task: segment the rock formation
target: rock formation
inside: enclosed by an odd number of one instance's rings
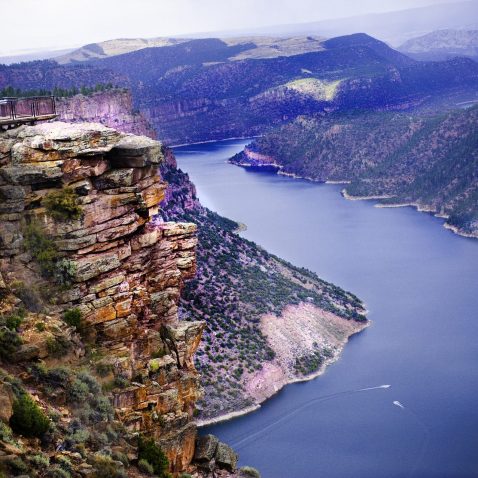
[[[172,471],[184,471],[193,459],[196,434],[193,412],[201,392],[193,358],[200,341],[204,323],[200,322],[179,322],[178,305],[182,282],[195,274],[196,225],[186,223],[166,223],[155,220],[166,186],[158,173],[163,154],[161,143],[148,138],[124,134],[98,124],[69,124],[58,122],[13,129],[0,135],[0,269],[8,288],[21,277],[29,288],[40,279],[42,259],[27,245],[29,230],[54,240],[58,256],[53,265],[57,270],[62,267],[63,286],[55,304],[50,307],[50,317],[39,319],[46,323],[66,310],[77,309],[82,313],[82,334],[94,346],[101,365],[128,383],[126,387],[113,389],[112,394],[116,414],[129,432],[138,432],[155,438],[167,455]],[[47,358],[38,341],[32,344],[24,332],[23,343],[17,352],[17,360]],[[71,209],[64,207],[62,192],[75,201]]]
[[[57,98],[57,111],[60,121],[79,123],[80,122],[99,122],[104,125],[114,128],[122,132],[147,136],[152,138],[156,138],[156,133],[150,126],[143,114],[134,111],[130,90],[119,88],[96,93],[88,96],[82,95],[76,95],[70,98]]]

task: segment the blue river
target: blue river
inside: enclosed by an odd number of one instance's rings
[[[366,303],[372,325],[349,342],[339,361],[329,367],[324,375],[312,381],[287,386],[254,413],[207,428],[203,432],[214,433],[238,451],[241,464],[258,468],[263,478],[371,478],[414,477],[419,478],[478,477],[478,241],[458,236],[442,227],[443,221],[410,208],[376,208],[373,201],[346,201],[340,194],[341,186],[321,184],[265,173],[250,172],[226,163],[226,159],[242,149],[247,142],[235,140],[182,147],[175,150],[180,169],[188,173],[196,185],[201,203],[213,210],[248,226],[243,235],[290,262],[313,270],[321,277],[357,294]]]

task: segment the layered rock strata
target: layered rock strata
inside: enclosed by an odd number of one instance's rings
[[[165,223],[155,219],[167,187],[159,175],[159,166],[163,159],[162,144],[148,138],[124,134],[98,124],[69,124],[58,122],[15,129],[0,135],[0,268],[8,284],[20,266],[34,275],[39,272],[38,265],[26,247],[26,230],[34,224],[55,241],[56,247],[69,275],[69,287],[60,294],[55,310],[57,314],[74,307],[81,311],[84,333],[113,375],[127,380],[130,386],[112,391],[116,414],[128,431],[154,436],[166,453],[173,472],[186,470],[194,455],[196,429],[192,419],[195,403],[201,394],[198,375],[194,367],[193,358],[203,331],[203,322],[178,322],[178,304],[183,281],[195,275],[196,225],[187,223]],[[72,193],[82,213],[76,218],[53,219],[45,198],[66,188]],[[39,358],[34,349],[28,360]]]

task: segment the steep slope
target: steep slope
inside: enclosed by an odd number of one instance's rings
[[[204,399],[199,402],[200,418],[207,421],[243,410],[249,410],[274,394],[287,383],[312,377],[323,371],[326,365],[337,359],[349,336],[360,331],[368,325],[364,313],[363,304],[354,295],[320,279],[312,272],[295,267],[239,236],[234,231],[239,225],[202,207],[196,197],[194,187],[184,173],[176,168],[174,157],[170,154],[163,167],[163,175],[170,185],[161,213],[166,220],[187,220],[199,225],[198,275],[185,289],[181,302],[182,317],[186,320],[206,320],[205,338],[198,351],[197,367],[203,377]]]
[[[411,203],[422,209],[448,217],[448,224],[462,234],[478,236],[478,179],[477,175],[478,107],[445,114],[358,113],[350,115],[336,115],[320,118],[301,118],[258,139],[242,153],[231,160],[235,163],[247,167],[275,169],[282,172],[321,181],[349,181],[353,183],[345,188],[350,195],[364,197],[382,197],[385,204]]]
[[[418,60],[430,60],[434,61],[445,60],[458,56],[463,56],[478,60],[478,30],[452,30],[449,29],[432,32],[416,38],[410,39],[399,47],[400,51]]]

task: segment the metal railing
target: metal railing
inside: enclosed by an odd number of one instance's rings
[[[0,99],[0,120],[2,123],[13,122],[25,122],[45,119],[56,115],[56,111],[55,96],[42,96],[40,97],[14,98],[10,97]]]

